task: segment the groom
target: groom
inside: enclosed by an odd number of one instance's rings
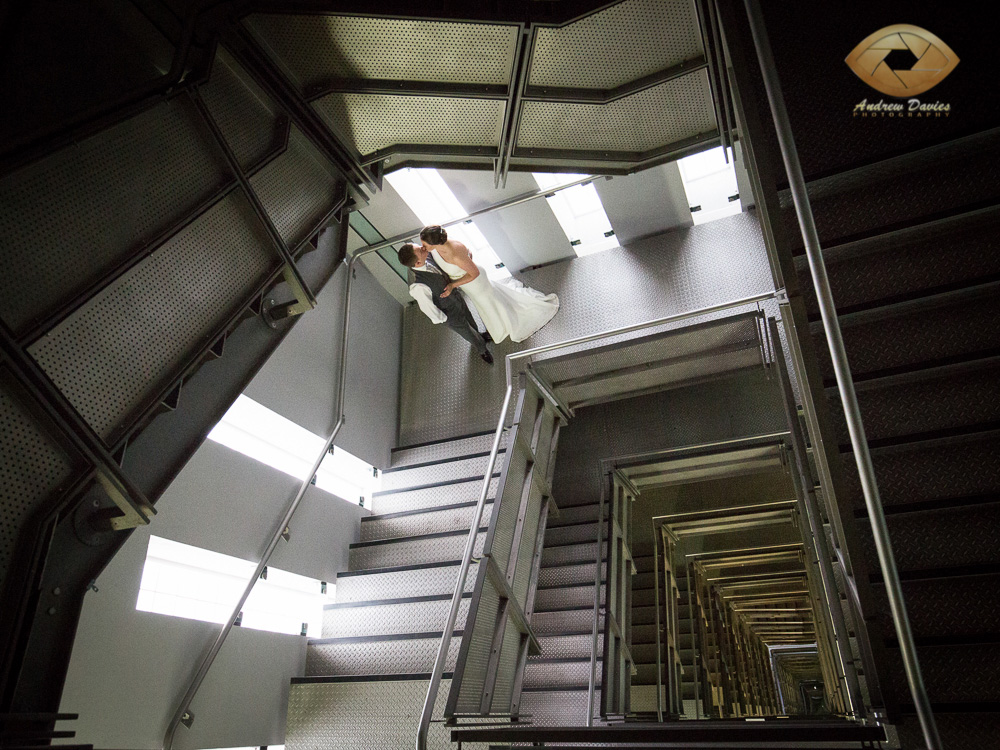
[[[397,252],[399,261],[410,269],[408,274],[409,292],[423,312],[436,324],[444,322],[472,345],[486,363],[492,365],[494,360],[485,338],[478,330],[476,323],[461,294],[446,292],[450,279],[434,262],[426,248],[405,243]]]

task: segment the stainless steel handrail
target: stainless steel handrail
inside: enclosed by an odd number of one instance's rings
[[[167,728],[163,742],[163,750],[171,750],[176,730],[189,712],[190,705],[223,645],[241,611],[274,550],[281,539],[320,465],[328,453],[345,421],[344,407],[346,390],[348,345],[350,325],[350,305],[355,263],[368,250],[363,250],[354,254],[349,260],[345,260],[347,271],[347,284],[344,301],[343,338],[341,344],[338,388],[336,405],[337,421],[314,462],[311,470],[286,508],[281,520],[274,529],[267,546],[236,606],[202,659]],[[346,231],[345,223],[342,230]]]
[[[776,132],[815,290],[860,479],[908,683],[928,750],[941,750],[941,741],[925,687],[903,595],[852,377],[806,186],[760,6],[756,0],[744,0],[769,104],[775,122]]]

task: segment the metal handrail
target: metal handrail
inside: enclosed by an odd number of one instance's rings
[[[828,344],[873,535],[909,687],[928,750],[941,750],[942,745],[924,683],[895,560],[858,402],[811,206],[768,36],[759,4],[756,0],[744,0],[780,149],[792,196]]]
[[[344,409],[347,374],[347,359],[350,324],[350,306],[355,263],[368,250],[361,250],[345,261],[347,269],[347,284],[344,302],[343,338],[341,343],[339,377],[336,406],[337,421],[314,462],[312,468],[287,506],[281,520],[274,529],[267,546],[238,602],[209,649],[205,653],[166,730],[163,743],[164,750],[171,750],[175,734],[179,725],[190,718],[190,705],[234,625],[237,617],[245,604],[277,545],[284,535],[291,520],[322,462],[328,453],[346,420]]]

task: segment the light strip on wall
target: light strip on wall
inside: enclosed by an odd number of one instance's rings
[[[738,189],[732,152],[727,165],[723,147],[718,147],[678,160],[678,165],[689,204],[692,209],[692,217],[694,224],[698,225],[740,213],[742,208],[738,195]]]
[[[427,225],[441,225],[468,215],[468,211],[463,207],[435,168],[405,168],[385,175],[385,179],[400,196],[421,222]],[[473,220],[447,228],[449,239],[455,239],[468,247],[476,263],[485,269],[489,278],[494,279],[507,278],[511,275]]]
[[[221,624],[230,616],[256,567],[254,562],[151,535],[136,604],[137,610]],[[322,630],[323,605],[332,601],[334,584],[327,584],[325,593],[321,581],[269,567],[266,578],[258,581],[243,608],[242,627],[298,635],[306,623],[308,635],[318,636]]]
[[[546,197],[547,202],[578,256],[589,255],[620,246],[594,184],[577,185]],[[532,173],[541,190],[553,188],[587,177],[581,174]]]
[[[307,478],[315,458],[324,445],[324,439],[242,394],[207,437],[212,440],[300,480]],[[333,454],[326,457],[316,475],[316,486],[349,502],[358,503],[364,498],[363,506],[371,508],[372,493],[380,488],[380,478],[376,476],[373,467],[336,446]]]

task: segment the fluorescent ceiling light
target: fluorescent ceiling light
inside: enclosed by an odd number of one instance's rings
[[[557,192],[547,197],[548,204],[578,256],[590,255],[605,250],[620,246],[594,185],[590,183],[576,186]],[[588,175],[576,174],[533,173],[534,178],[541,189],[550,189],[585,178]]]
[[[421,222],[425,225],[442,225],[468,215],[468,211],[463,207],[435,168],[406,168],[386,174],[385,179],[402,198]],[[449,239],[455,239],[468,247],[476,263],[485,269],[490,279],[510,278],[510,274],[474,221],[470,221],[447,228]]]
[[[275,412],[245,396],[241,395],[207,437],[212,440],[300,480],[306,479],[318,454],[322,450],[325,440]],[[371,507],[372,493],[380,488],[381,482],[373,467],[336,446],[333,453],[325,458],[316,475],[316,486],[347,501]]]
[[[722,146],[681,159],[678,163],[689,205],[692,209],[696,207],[701,208],[692,211],[693,222],[697,225],[740,213],[742,208],[739,198],[731,200],[732,196],[739,196],[732,151],[727,165]]]
[[[221,624],[230,616],[256,567],[254,562],[151,535],[136,605],[137,610]],[[266,579],[259,580],[244,605],[241,627],[300,635],[304,623],[308,633],[317,636],[322,632],[323,605],[332,601],[334,584],[326,584],[325,592],[321,581],[269,567]]]

